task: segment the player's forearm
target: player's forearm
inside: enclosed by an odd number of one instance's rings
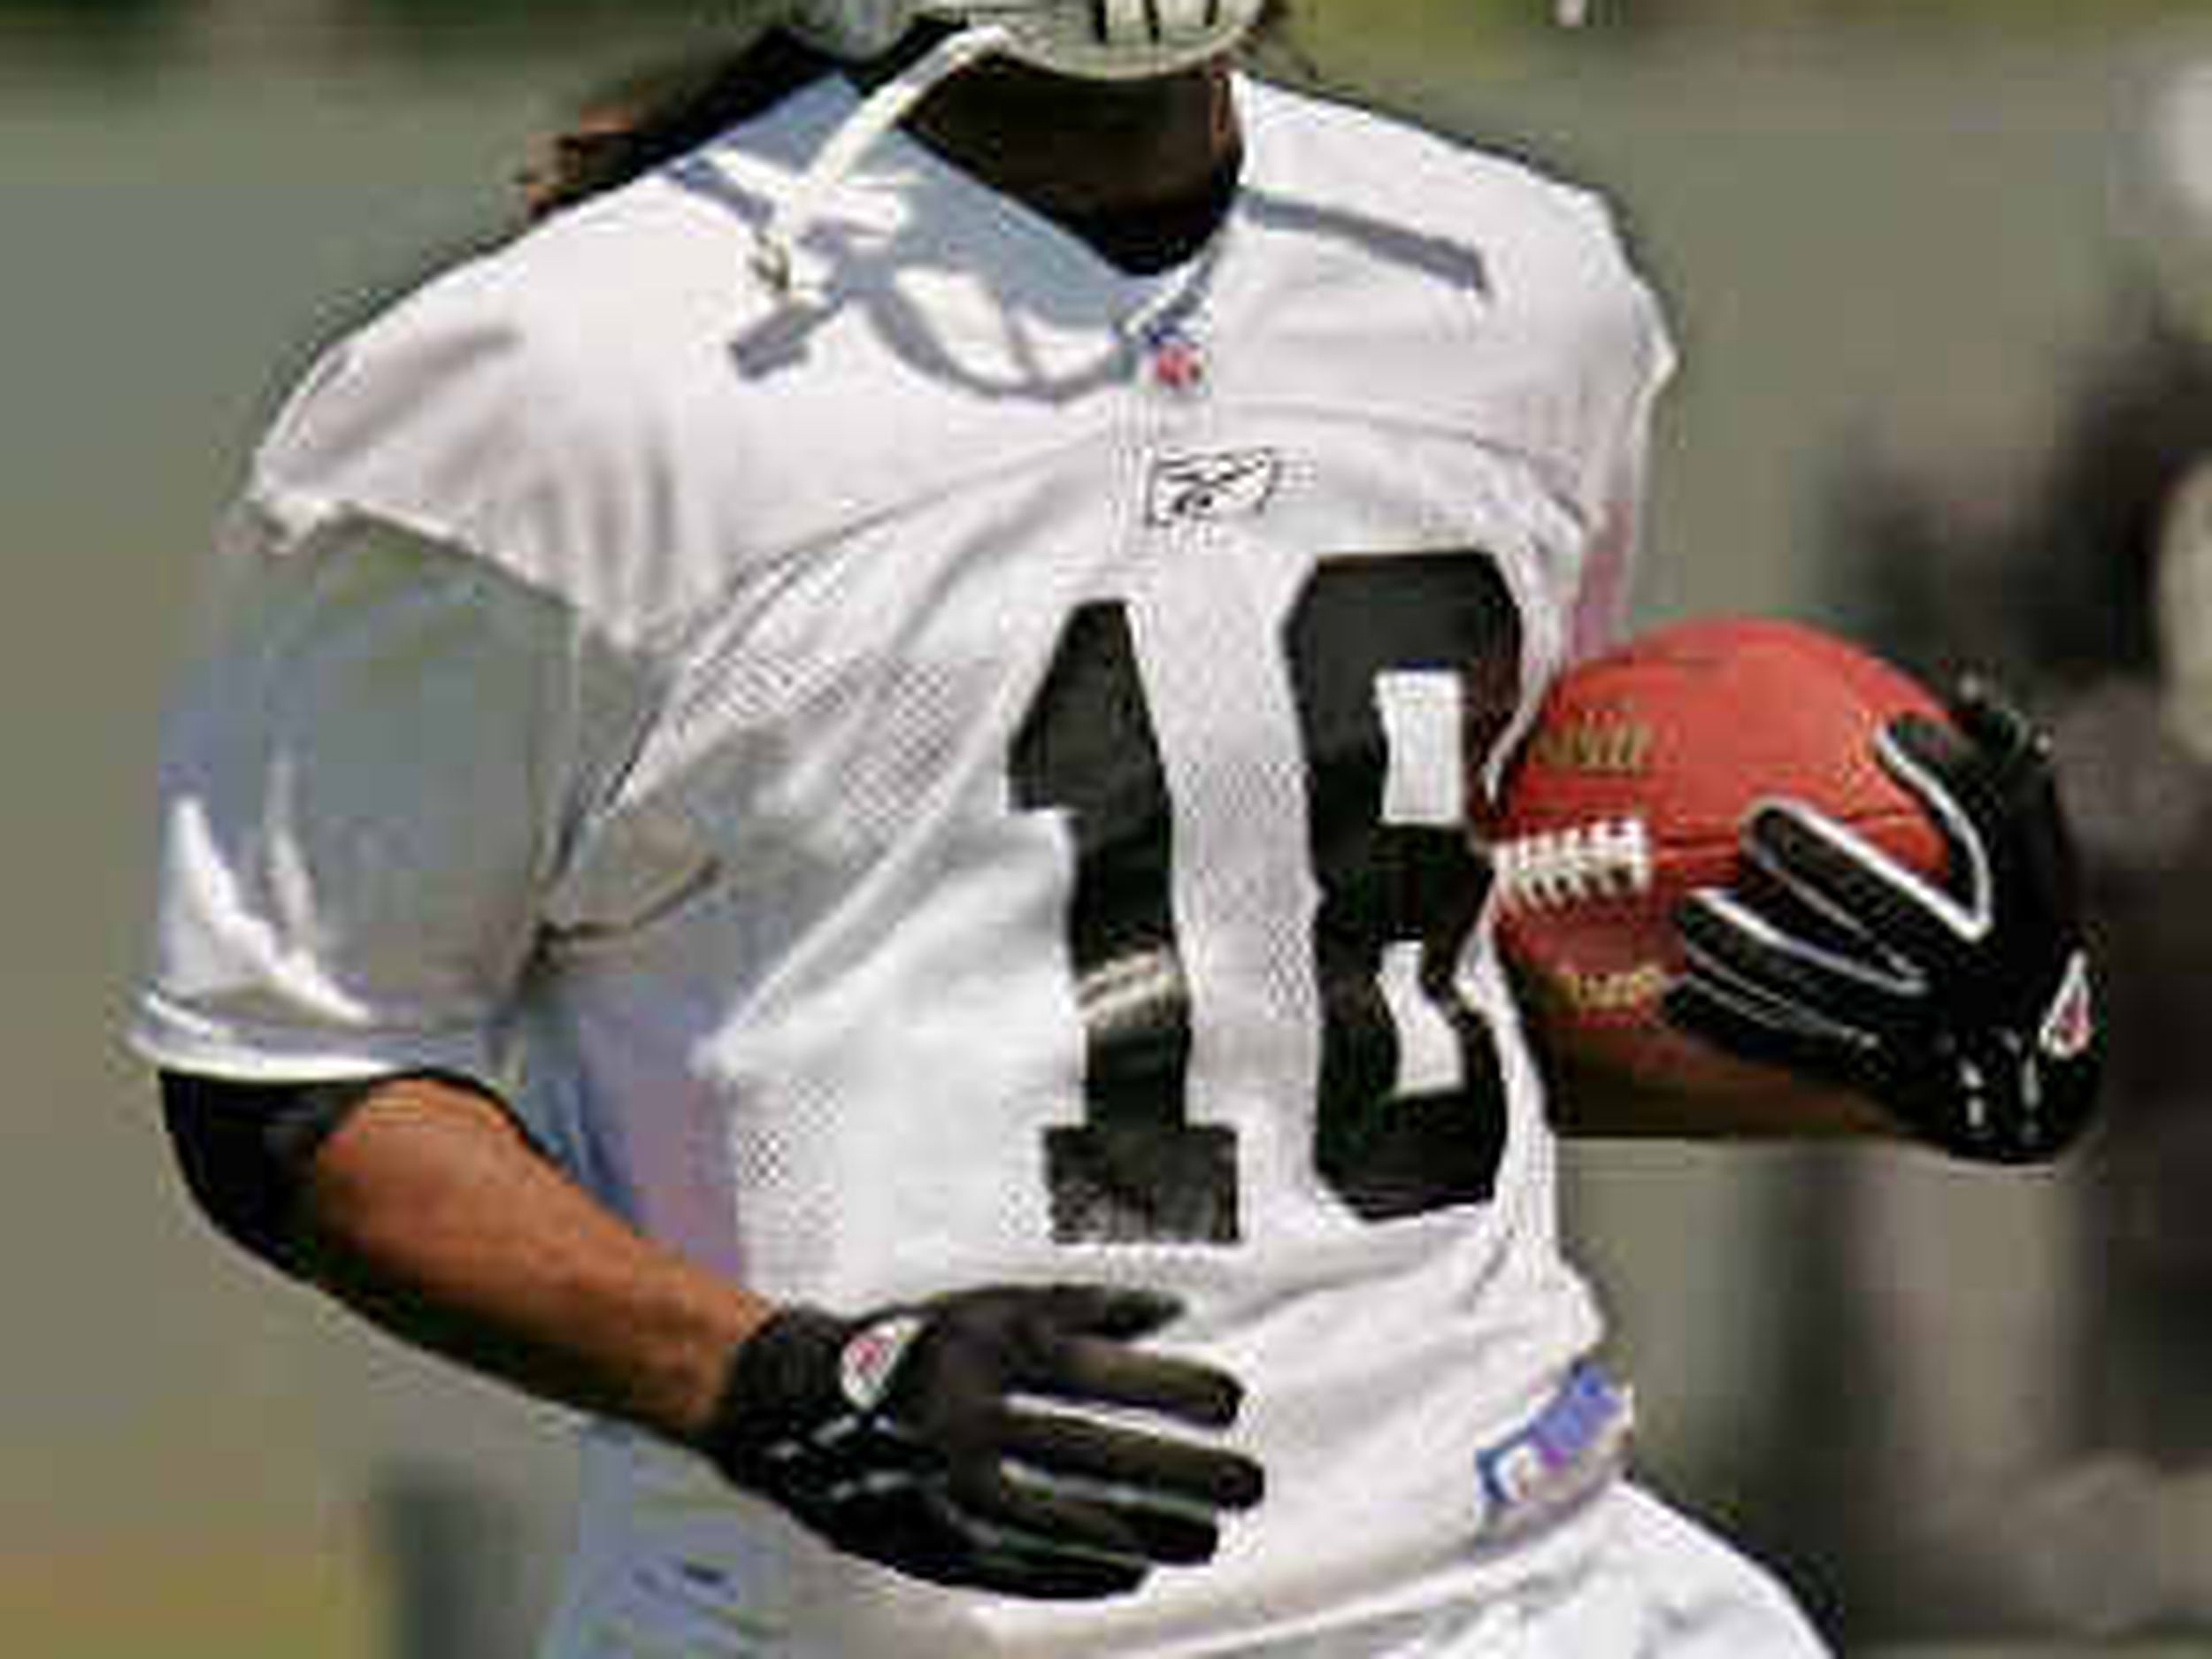
[[[307,1277],[388,1332],[547,1399],[632,1421],[678,1441],[691,1442],[707,1422],[733,1350],[769,1311],[764,1302],[644,1238],[542,1160],[495,1105],[460,1087],[411,1078],[381,1087],[319,1148],[307,1174],[296,1215],[297,1263]]]
[[[1639,1084],[1616,1075],[1578,1071],[1556,1060],[1546,1065],[1548,1118],[1555,1133],[1567,1139],[1786,1140],[1830,1139],[1897,1140],[1902,1136],[1894,1121],[1870,1102],[1838,1089],[1816,1094],[1783,1077],[1770,1095],[1747,1089],[1724,1094]]]

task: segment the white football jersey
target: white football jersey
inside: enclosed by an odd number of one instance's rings
[[[648,1231],[767,1294],[850,1310],[979,1283],[1102,1278],[1179,1292],[1189,1312],[1163,1340],[1244,1379],[1240,1441],[1268,1466],[1270,1494],[1207,1569],[1161,1571],[1136,1597],[1071,1609],[940,1592],[837,1556],[689,1458],[618,1431],[595,1437],[574,1629],[697,1618],[703,1655],[1194,1653],[1453,1594],[1479,1576],[1473,1451],[1525,1417],[1598,1332],[1554,1230],[1554,1146],[1489,939],[1465,805],[1561,663],[1606,641],[1621,615],[1651,397],[1671,365],[1662,321],[1594,199],[1506,163],[1352,111],[1245,83],[1243,187],[1218,235],[1188,265],[1135,277],[897,134],[870,152],[813,228],[790,296],[749,275],[752,233],[854,100],[834,80],[809,88],[721,143],[434,281],[325,357],[261,449],[229,539],[227,609],[168,726],[157,952],[135,1037],[161,1064],[254,1078],[447,1067],[495,1081],[580,1179]]]

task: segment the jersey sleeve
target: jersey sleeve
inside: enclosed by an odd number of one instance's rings
[[[556,341],[511,302],[495,270],[465,267],[334,346],[312,369],[269,429],[217,550],[207,615],[164,716],[151,951],[131,1037],[157,1065],[244,1079],[315,1080],[425,1068],[456,1071],[500,1087],[515,989],[547,927],[548,903],[653,707],[635,642],[603,614],[604,475]]]
[[[139,1050],[161,1066],[247,1079],[316,1080],[420,1068],[453,1071],[499,1086],[505,1008],[539,930],[541,896],[555,879],[588,799],[611,722],[588,705],[590,672],[561,605],[479,560],[373,518],[335,518],[295,544],[250,509],[239,515],[208,639],[183,675],[165,721],[158,784],[159,834],[151,960],[132,1034]]]

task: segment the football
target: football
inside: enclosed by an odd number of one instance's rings
[[[1489,806],[1476,816],[1491,845],[1500,948],[1519,986],[1536,1045],[1587,1073],[1705,1094],[1777,1094],[1781,1073],[1732,1056],[1667,1025],[1658,1002],[1682,960],[1671,914],[1684,894],[1739,876],[1738,823],[1761,799],[1788,795],[1819,809],[1921,872],[1940,879],[1947,851],[1932,818],[1878,764],[1872,742],[1884,724],[1907,711],[1946,718],[1939,700],[1909,677],[1848,641],[1808,626],[1775,619],[1724,617],[1663,626],[1569,670],[1551,687]]]

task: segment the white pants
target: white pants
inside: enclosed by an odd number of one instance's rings
[[[1830,1651],[1778,1581],[1715,1535],[1632,1484],[1617,1481],[1558,1524],[1557,1534],[1529,1553],[1534,1570],[1502,1575],[1498,1590],[1476,1601],[1400,1613],[1235,1647],[1175,1648],[1190,1659],[1827,1659]],[[541,1653],[541,1659],[741,1659],[741,1655],[829,1651],[808,1641],[791,1648],[753,1630],[738,1607],[706,1608],[664,1577],[660,1589],[646,1594],[647,1574],[614,1573],[630,1592],[611,1597],[582,1590],[582,1581],[609,1578],[584,1569]]]
[[[1778,1579],[1714,1534],[1632,1483],[1619,1482],[1567,1525],[1594,1529],[1596,1543],[1570,1571],[1471,1605],[1455,1606],[1257,1650],[1248,1659],[1828,1659],[1831,1650]]]

